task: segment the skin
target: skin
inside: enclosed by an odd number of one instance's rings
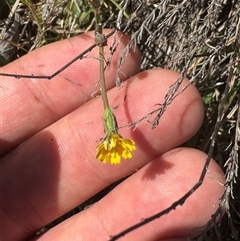
[[[75,63],[52,80],[18,79],[1,76],[1,117],[1,193],[0,197],[1,239],[10,241],[33,240],[43,241],[106,240],[130,226],[166,208],[183,195],[197,182],[206,159],[206,154],[196,149],[177,147],[193,136],[201,125],[204,113],[201,97],[196,88],[192,85],[175,99],[161,118],[159,124],[154,130],[146,119],[140,123],[135,130],[127,128],[120,128],[120,132],[123,137],[135,140],[136,147],[132,159],[124,160],[118,165],[103,164],[95,158],[97,145],[104,136],[101,118],[103,107],[100,95],[93,99],[91,95],[99,76],[98,61],[93,58],[87,58]],[[170,87],[180,75],[170,70],[156,69],[139,73],[140,63],[140,52],[132,51],[125,61],[121,78],[124,82],[120,88],[114,86],[117,61],[129,38],[124,36],[113,58],[110,68],[106,70],[106,77],[109,100],[116,116],[120,127],[138,120],[163,103],[164,97]],[[198,235],[199,227],[204,226],[218,207],[219,199],[223,193],[224,174],[213,159],[203,183],[199,189],[189,197],[185,203],[166,215],[128,234],[119,240],[134,240],[185,240],[190,236]],[[73,38],[49,45],[33,52],[2,68],[0,72],[42,75],[51,74],[93,43],[94,33],[88,33]],[[72,217],[40,236],[34,238],[34,233],[52,221],[69,211],[112,183],[129,175],[130,176],[101,200],[89,208]],[[98,57],[97,48],[90,52],[88,56]],[[185,79],[180,89],[188,83]],[[106,57],[109,49],[105,46]],[[154,115],[148,120],[153,120]]]

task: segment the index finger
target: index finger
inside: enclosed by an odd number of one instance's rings
[[[2,112],[1,154],[5,153],[25,140],[83,104],[90,99],[99,78],[99,70],[97,58],[99,49],[95,48],[87,55],[88,57],[74,63],[68,68],[51,80],[27,79],[24,78],[16,79],[9,77],[0,76],[1,92]],[[94,43],[94,32],[90,32],[76,37],[51,44],[33,52],[2,68],[1,73],[7,73],[43,75],[50,75],[89,47]],[[116,50],[111,61],[110,67],[106,69],[107,88],[110,89],[115,85],[116,71],[117,63],[122,51],[128,42],[129,37],[125,35],[117,34],[115,41],[119,41],[119,45]],[[120,77],[122,81],[138,72],[140,67],[140,52],[137,50],[130,52],[123,65]],[[109,56],[109,48],[105,48],[105,56]],[[105,30],[104,34],[108,34],[111,30]],[[109,46],[114,37],[108,40]],[[78,83],[73,85],[70,81]]]

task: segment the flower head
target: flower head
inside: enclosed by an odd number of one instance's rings
[[[136,149],[134,140],[126,139],[122,138],[120,134],[117,132],[109,132],[103,140],[101,144],[97,146],[97,153],[96,157],[102,162],[105,163],[107,162],[111,164],[119,164],[121,161],[121,156],[123,159],[127,159],[132,157],[132,151]]]

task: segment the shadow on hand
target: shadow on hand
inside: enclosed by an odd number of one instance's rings
[[[2,230],[4,230],[3,237],[7,237],[11,240],[27,239],[44,226],[56,219],[57,215],[62,215],[59,212],[58,202],[59,196],[58,190],[59,188],[61,163],[58,146],[54,136],[49,131],[42,131],[27,140],[5,155],[1,159],[1,193],[0,198],[1,208],[5,215]],[[24,220],[24,222],[17,222],[20,220]]]

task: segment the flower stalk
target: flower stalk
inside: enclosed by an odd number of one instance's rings
[[[103,34],[102,25],[100,19],[100,0],[89,0],[94,10],[95,16],[96,25],[95,36],[95,43],[99,48],[99,56],[100,76],[101,90],[102,98],[104,106],[104,111],[102,117],[103,124],[104,128],[105,136],[100,144],[96,148],[97,152],[96,157],[98,159],[103,163],[118,164],[121,162],[121,158],[128,159],[132,157],[132,151],[136,149],[134,141],[129,139],[124,139],[119,133],[117,120],[109,105],[109,101],[108,101],[106,85],[104,69],[104,48],[107,44],[107,37]]]

